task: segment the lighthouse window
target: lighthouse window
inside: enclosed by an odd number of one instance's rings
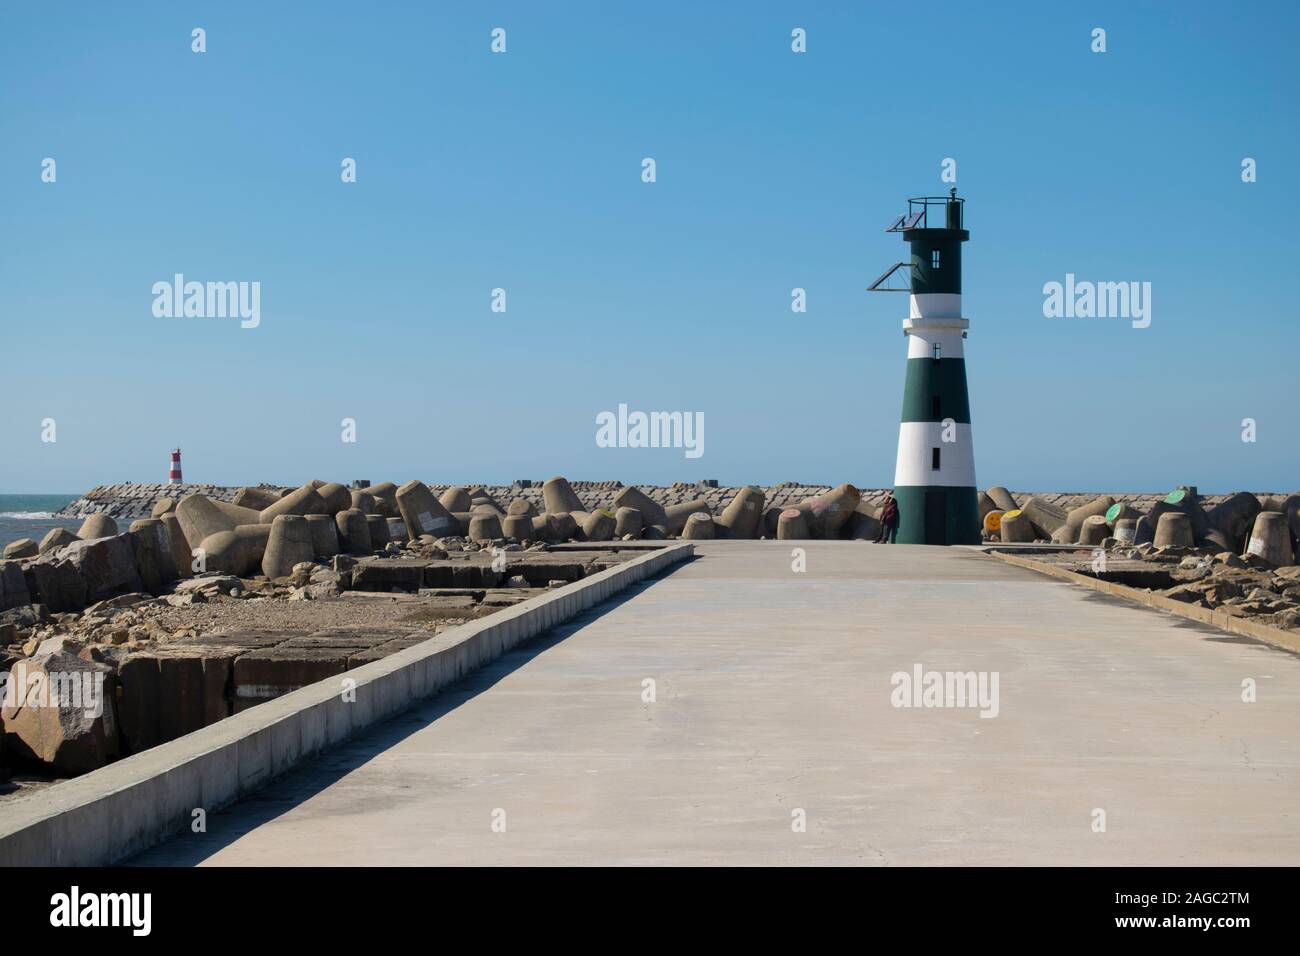
[[[937,342],[933,346],[933,358],[937,361],[941,359],[941,344]]]
[[[941,449],[935,446],[932,450],[932,470],[940,470],[940,457]]]
[[[932,251],[932,269],[940,269],[940,251],[936,249]]]

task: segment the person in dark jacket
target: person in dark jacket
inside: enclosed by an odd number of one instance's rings
[[[880,537],[876,540],[880,543],[896,543],[896,537],[899,517],[897,503],[890,491],[886,497],[881,513],[881,528]]]

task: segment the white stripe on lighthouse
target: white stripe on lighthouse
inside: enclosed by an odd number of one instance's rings
[[[957,293],[926,293],[909,295],[910,318],[961,318],[961,295]]]
[[[975,476],[971,428],[969,424],[957,423],[947,426],[942,422],[902,422],[900,428],[894,485],[898,487],[923,486],[948,487],[975,487]],[[936,470],[932,468],[933,448],[940,448],[940,468]],[[945,428],[950,426],[952,441],[943,441]]]

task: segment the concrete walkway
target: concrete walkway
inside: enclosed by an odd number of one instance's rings
[[[794,573],[789,543],[703,542],[697,560],[495,663],[431,703],[366,735],[208,821],[208,834],[182,836],[136,860],[148,864],[330,865],[511,864],[1300,864],[1300,658],[1005,564],[970,550],[809,541],[806,573]],[[891,705],[892,673],[925,671],[997,672],[998,714],[987,720],[974,708],[899,708]],[[1242,681],[1258,684],[1258,702],[1242,703]],[[654,681],[655,702],[642,701],[646,680]]]

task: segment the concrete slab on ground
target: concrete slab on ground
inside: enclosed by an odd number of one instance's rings
[[[207,835],[186,834],[136,859],[141,864],[323,865],[522,864],[1101,864],[1294,865],[1300,862],[1300,657],[1012,566],[977,551],[843,542],[718,542],[697,542],[699,558],[500,658],[439,697],[316,760],[253,797],[209,817]],[[891,675],[923,670],[998,674],[998,713],[990,720],[971,708],[893,707]],[[1241,701],[1246,678],[1258,684],[1258,702]],[[796,547],[806,554],[806,572],[791,571]],[[645,681],[654,681],[655,702],[643,700]],[[1094,831],[1098,809],[1105,812],[1105,832]]]

